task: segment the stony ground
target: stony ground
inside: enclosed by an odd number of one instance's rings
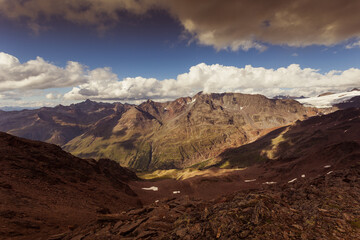
[[[98,220],[88,225],[51,237],[52,240],[59,239],[147,239],[360,239],[360,162],[348,169],[332,172],[311,180],[302,179],[289,184],[267,186],[260,190],[249,192],[240,192],[210,201],[202,201],[185,197],[160,201],[142,208],[120,213],[107,213],[98,215]]]

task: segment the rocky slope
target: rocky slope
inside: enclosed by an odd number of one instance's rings
[[[318,110],[311,108],[306,108],[294,100],[272,100],[260,95],[235,94],[231,93],[223,94],[204,94],[200,93],[192,98],[181,98],[171,102],[159,103],[148,101],[138,106],[133,107],[121,115],[114,115],[103,119],[88,131],[65,144],[64,149],[82,157],[93,157],[97,158],[106,157],[117,160],[123,165],[139,170],[147,170],[177,168],[182,168],[210,160],[229,147],[239,146],[252,141],[274,128],[289,124],[299,119],[303,119],[317,114]]]
[[[141,209],[120,213],[98,215],[98,219],[90,224],[62,234],[57,235],[58,239],[68,240],[73,239],[175,239],[323,239],[360,239],[360,233],[360,175],[360,161],[347,169],[338,171],[309,180],[304,179],[290,184],[267,186],[260,190],[247,191],[229,195],[212,201],[204,201],[185,197],[160,201]]]
[[[103,159],[98,161],[80,159],[62,151],[60,147],[50,144],[18,138],[4,133],[0,133],[0,239],[44,239],[52,233],[56,233],[88,222],[96,217],[97,212],[117,212],[136,207],[141,207],[142,203],[127,183],[137,179],[136,175],[128,170],[121,167],[114,161]]]

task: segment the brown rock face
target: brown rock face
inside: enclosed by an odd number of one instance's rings
[[[136,175],[130,171],[121,167],[117,163],[107,159],[96,160],[83,160],[63,151],[58,146],[50,144],[18,138],[4,133],[0,133],[0,233],[1,239],[44,239],[52,233],[56,233],[70,229],[96,218],[97,212],[116,212],[135,207],[140,207],[141,203],[137,196],[126,183],[137,179]]]

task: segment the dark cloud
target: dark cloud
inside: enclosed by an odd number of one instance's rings
[[[352,38],[360,38],[360,1],[356,0],[228,0],[212,0],[206,1],[196,0],[69,0],[0,0],[0,14],[11,19],[28,18],[37,32],[43,26],[43,21],[53,16],[62,17],[66,20],[77,23],[93,25],[100,29],[104,29],[120,21],[119,13],[126,11],[135,14],[143,14],[152,9],[162,9],[167,11],[183,25],[185,30],[200,44],[213,46],[218,49],[229,48],[233,50],[255,48],[262,50],[266,48],[265,44],[285,45],[299,47],[312,45],[316,44],[330,46]]]
[[[219,49],[229,47],[236,51],[239,48],[247,49],[250,47],[260,47],[260,43],[267,43],[281,45],[286,45],[298,47],[316,44],[323,45],[333,45],[353,37],[360,37],[360,1],[353,0],[261,0],[194,1],[188,0],[164,1],[164,5],[168,5],[170,10],[173,15],[180,19],[185,28],[195,36],[201,44],[212,45]]]

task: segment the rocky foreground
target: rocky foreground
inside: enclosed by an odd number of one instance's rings
[[[305,179],[286,184],[265,186],[262,190],[240,192],[211,201],[203,201],[185,197],[160,201],[143,208],[120,213],[116,212],[97,215],[98,219],[90,224],[52,237],[50,239],[166,239],[360,239],[360,161],[353,166],[345,170],[329,172],[312,180]]]

